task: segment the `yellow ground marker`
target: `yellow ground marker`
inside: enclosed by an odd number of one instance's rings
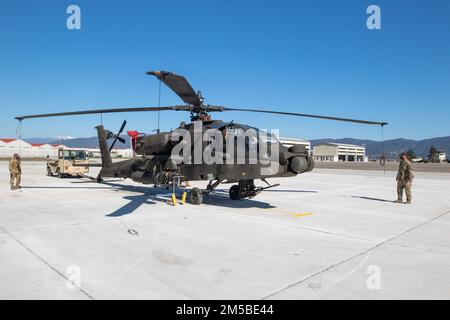
[[[171,197],[172,203],[172,205],[175,206],[177,205],[177,201],[175,193],[174,195],[173,193]]]
[[[288,214],[294,217],[305,217],[314,215],[314,213],[310,212],[299,213],[297,212],[292,212],[276,208],[268,208],[265,210],[270,210],[279,212],[280,213]]]
[[[303,217],[310,216],[314,215],[314,213],[308,212],[304,213],[291,213],[291,216],[296,217]]]

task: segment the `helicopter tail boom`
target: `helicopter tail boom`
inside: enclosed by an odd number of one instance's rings
[[[105,168],[111,166],[112,162],[111,154],[108,146],[107,139],[107,133],[104,128],[103,125],[100,125],[96,127],[98,135],[98,138],[101,155],[102,163],[102,167]]]

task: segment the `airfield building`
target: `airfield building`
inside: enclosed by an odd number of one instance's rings
[[[83,150],[88,152],[91,157],[100,157],[100,149],[80,148],[70,148],[61,144],[32,144],[20,139],[12,139],[0,138],[0,159],[4,159],[11,158],[15,152],[25,159],[33,158],[34,159],[47,159],[45,158],[56,159],[58,156],[58,150],[60,149]],[[124,148],[114,148],[111,152],[113,158],[128,158],[132,157],[132,150]]]
[[[57,158],[59,148],[63,148],[66,146],[60,145],[52,144],[31,144],[23,140],[19,139],[8,139],[0,138],[0,158],[11,158],[15,153],[19,154],[23,158]]]
[[[437,152],[437,156],[438,162],[443,162],[447,160],[447,157],[445,151],[441,150],[438,150]]]
[[[313,157],[315,161],[336,162],[367,162],[368,158],[365,153],[365,147],[356,145],[335,143],[322,143],[313,147]]]
[[[32,145],[22,140],[18,139],[2,139],[4,138],[0,139],[0,158],[10,158],[15,153],[20,153],[17,151],[21,150],[20,154],[25,154],[30,157],[33,152],[32,147],[33,149]]]
[[[280,142],[287,147],[292,147],[290,146],[301,144],[299,145],[304,145],[309,154],[311,150],[311,145],[310,141],[305,140],[301,139],[291,138],[279,138]]]

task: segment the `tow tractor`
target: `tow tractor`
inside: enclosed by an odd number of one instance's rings
[[[75,176],[82,177],[89,172],[89,163],[90,163],[87,152],[85,150],[67,149],[58,149],[58,160],[51,160],[47,162],[47,175],[52,176],[56,175],[59,179],[67,176]]]

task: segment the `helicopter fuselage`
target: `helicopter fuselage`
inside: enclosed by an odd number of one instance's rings
[[[260,140],[256,140],[256,153],[252,154],[249,139],[245,140],[245,150],[243,154],[243,159],[238,159],[239,152],[237,144],[229,145],[226,136],[226,132],[238,132],[233,139],[246,138],[240,136],[247,130],[251,129],[260,134],[258,129],[246,125],[219,121],[202,122],[202,134],[213,128],[222,132],[224,141],[222,150],[214,150],[213,154],[218,156],[220,161],[209,163],[202,157],[201,161],[194,159],[196,154],[203,155],[210,142],[207,138],[201,136],[201,142],[194,138],[186,146],[186,141],[178,136],[177,130],[169,132],[162,132],[150,135],[146,135],[136,138],[132,143],[137,156],[132,159],[104,165],[101,172],[101,177],[110,177],[129,178],[137,182],[148,184],[161,184],[165,182],[170,182],[171,177],[178,176],[187,181],[222,180],[234,181],[262,179],[277,177],[287,177],[313,170],[313,160],[303,146],[299,145],[288,148],[272,136],[265,140],[267,152],[263,154]],[[184,142],[189,156],[181,157],[181,154],[174,153],[176,146]],[[179,130],[184,130],[194,137],[195,133],[194,123],[180,125]],[[98,127],[100,138],[102,128]],[[196,149],[200,147],[200,153]]]

